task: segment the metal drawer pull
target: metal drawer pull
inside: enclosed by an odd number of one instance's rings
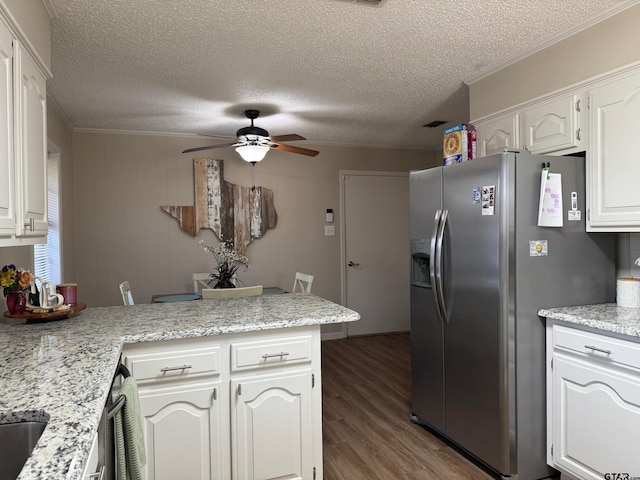
[[[98,472],[91,474],[87,475],[90,480],[103,480],[104,478],[105,471],[106,467],[107,466],[103,465]]]
[[[35,229],[35,218],[31,217],[29,220],[29,222],[24,224],[25,229],[28,229],[32,231],[32,233]]]
[[[593,346],[585,345],[584,347],[591,350],[596,351],[607,354],[611,354],[612,352],[611,350],[607,350],[599,348],[595,346]]]
[[[182,370],[191,369],[192,367],[192,365],[184,364],[186,365],[171,367],[165,367],[160,369],[160,371],[164,373],[165,372],[178,370]]]
[[[290,353],[288,352],[279,352],[281,353],[271,354],[266,354],[262,355],[262,358],[265,359],[277,357],[282,357],[290,355]]]

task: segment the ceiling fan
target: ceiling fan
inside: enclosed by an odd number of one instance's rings
[[[244,111],[245,116],[251,120],[251,125],[237,130],[236,135],[236,141],[231,143],[212,145],[187,149],[181,153],[187,153],[211,149],[229,147],[233,146],[240,156],[249,163],[254,164],[262,160],[270,149],[278,150],[310,156],[316,156],[319,152],[317,151],[284,144],[279,142],[306,140],[305,138],[299,135],[295,134],[272,136],[264,129],[254,126],[254,119],[258,118],[259,114],[258,110],[250,109]]]

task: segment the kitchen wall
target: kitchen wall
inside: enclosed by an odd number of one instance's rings
[[[623,10],[617,14],[492,74],[471,82],[469,87],[470,103],[470,118],[476,119],[602,74],[640,60],[640,3]],[[632,274],[640,276],[640,269],[633,265],[633,261],[640,256],[640,235],[619,234],[617,266],[619,276]],[[620,5],[629,5],[628,1]]]
[[[61,236],[61,244],[62,278],[63,282],[73,282],[76,277],[75,242],[75,204],[73,166],[73,135],[72,130],[62,114],[58,113],[57,108],[49,102],[47,112],[47,131],[50,149],[57,148],[60,152],[61,165],[60,170],[60,179],[61,183],[60,194],[60,214],[62,227]]]
[[[588,79],[631,63],[640,61],[640,5],[635,1],[636,5],[621,12],[492,74],[470,82],[469,88],[470,102],[470,119],[476,119]],[[630,3],[621,1],[622,6]]]
[[[632,276],[636,278],[640,278],[640,265],[635,264],[636,260],[640,260],[640,233],[632,233],[628,234],[620,234],[618,244],[618,257],[617,264],[619,277]]]
[[[192,291],[191,273],[211,271],[215,262],[197,243],[201,238],[210,244],[218,244],[211,230],[202,230],[195,239],[179,229],[177,221],[160,210],[159,205],[193,205],[193,154],[181,154],[182,149],[211,143],[210,139],[98,132],[73,131],[51,102],[48,109],[48,134],[51,148],[58,148],[61,154],[61,197],[63,282],[79,282],[79,299],[91,306],[122,305],[118,284],[124,280],[130,280],[136,303],[148,303],[153,294]],[[311,158],[273,151],[254,170],[255,184],[273,189],[278,219],[277,227],[250,245],[247,250],[251,269],[238,275],[247,284],[262,284],[291,290],[295,271],[315,274],[313,293],[340,304],[340,211],[339,170],[404,171],[426,168],[441,163],[436,152],[304,144],[321,151],[317,157]],[[243,185],[252,185],[251,167],[239,159],[232,149],[210,150],[210,157],[224,160],[224,176],[227,181]],[[0,248],[0,266],[11,263],[33,270],[33,246]],[[324,237],[325,211],[332,207],[335,216],[336,236]],[[341,332],[341,325],[323,327],[323,333]]]
[[[202,230],[195,239],[180,230],[177,221],[159,209],[161,205],[194,205],[193,154],[180,154],[183,149],[210,143],[210,139],[77,131],[73,135],[73,173],[75,216],[75,278],[65,278],[79,283],[79,299],[93,306],[122,304],[117,285],[124,280],[130,281],[136,303],[148,303],[153,294],[192,291],[191,273],[211,271],[215,263],[197,242],[201,239],[210,244],[218,244],[211,230]],[[340,304],[340,225],[339,170],[405,171],[424,168],[439,163],[431,152],[304,144],[322,152],[314,158],[273,151],[254,168],[255,184],[273,189],[278,219],[277,227],[249,245],[247,252],[251,265],[250,271],[238,275],[247,285],[259,284],[291,290],[295,271],[315,274],[313,293]],[[232,183],[252,186],[252,167],[241,160],[231,148],[201,152],[211,158],[224,160],[224,178]],[[336,236],[324,236],[325,211],[328,207],[335,211]]]
[[[50,33],[50,18],[42,0],[0,0],[0,7],[9,12],[9,14],[21,28],[42,61],[51,70]]]

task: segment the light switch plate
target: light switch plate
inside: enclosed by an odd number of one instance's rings
[[[325,236],[334,236],[335,234],[335,226],[333,225],[325,225]]]

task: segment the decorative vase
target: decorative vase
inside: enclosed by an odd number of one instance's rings
[[[214,287],[214,289],[227,288],[235,288],[235,285],[230,281],[232,280],[220,280]]]
[[[17,315],[22,314],[25,310],[27,302],[26,301],[26,294],[22,291],[12,291],[7,293],[6,298],[7,307],[9,314],[13,315]]]

